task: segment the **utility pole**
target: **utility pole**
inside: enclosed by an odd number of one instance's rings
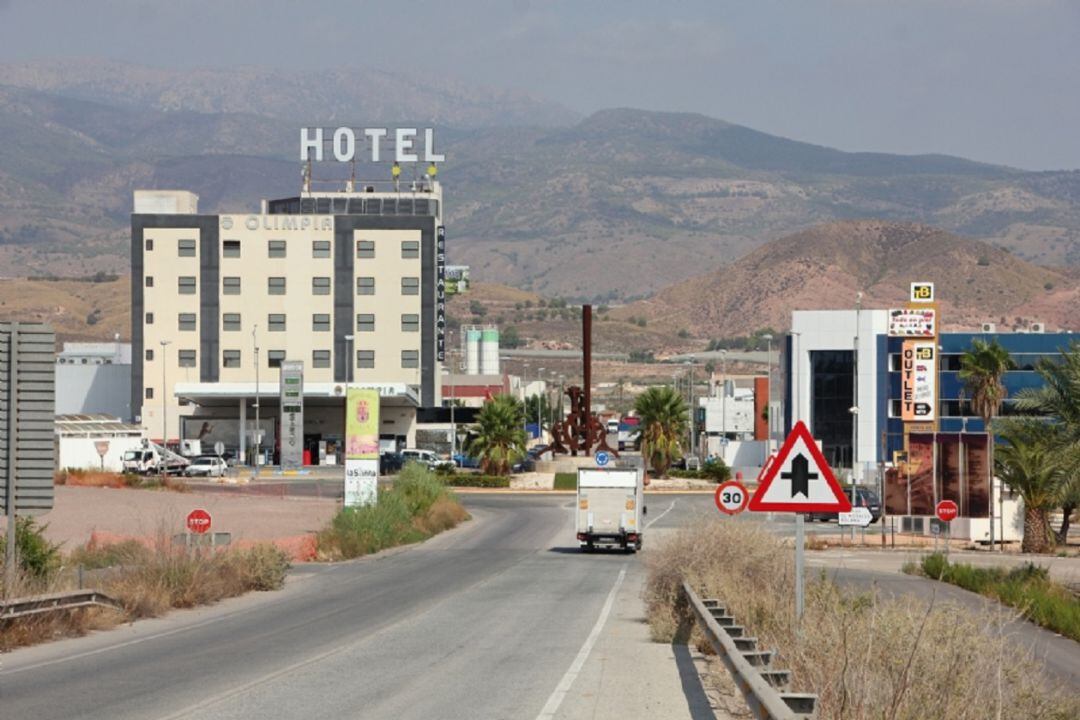
[[[541,414],[542,406],[542,396],[538,387],[537,398],[537,414],[538,436],[538,441],[542,442],[543,436],[543,430]],[[538,380],[542,380],[546,368],[540,367],[537,372]],[[546,393],[546,385],[545,387],[545,395]]]
[[[172,341],[162,339],[159,341],[161,348],[162,380],[161,392],[162,396],[162,443],[163,451],[159,460],[159,472],[163,486],[165,477],[168,460],[167,454],[168,452],[167,442],[168,438],[167,427],[167,414],[166,365],[167,361],[166,356],[166,348]]]
[[[768,424],[766,448],[766,462],[768,457],[772,452],[773,434],[773,430],[776,420],[772,415],[771,409],[773,404],[772,369],[772,346],[773,334],[766,333],[762,336],[767,342],[767,388],[768,402],[766,406]]]

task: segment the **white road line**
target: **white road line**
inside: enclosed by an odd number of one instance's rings
[[[675,507],[676,501],[673,500],[670,506],[663,512],[645,525],[646,530],[662,518],[668,513]]]
[[[556,688],[548,699],[536,720],[551,720],[555,715],[564,699],[583,667],[610,614],[618,591],[626,575],[626,564],[621,570],[607,598],[597,621],[571,665],[564,675]]]

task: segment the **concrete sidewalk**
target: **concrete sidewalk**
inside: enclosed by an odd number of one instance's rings
[[[561,720],[624,720],[661,718],[676,720],[726,720],[732,716],[715,710],[713,702],[702,685],[701,675],[706,667],[704,658],[695,650],[685,645],[660,644],[651,641],[641,596],[646,572],[640,563],[634,562],[629,567],[625,581],[617,594],[611,613],[591,653],[569,690],[560,708],[552,717]]]

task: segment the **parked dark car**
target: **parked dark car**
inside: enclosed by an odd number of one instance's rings
[[[871,511],[872,523],[876,523],[881,517],[881,504],[877,493],[870,489],[862,487],[856,487],[854,500],[852,502],[852,507],[866,507]],[[817,520],[826,521],[838,519],[838,513],[807,513],[807,519],[811,521]],[[846,497],[852,499],[851,487],[847,486],[842,488]]]
[[[380,475],[390,475],[398,472],[404,467],[404,458],[400,453],[392,452],[383,452],[380,456]]]

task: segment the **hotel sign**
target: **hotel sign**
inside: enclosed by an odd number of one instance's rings
[[[436,263],[437,271],[436,294],[436,319],[437,341],[437,362],[445,362],[445,337],[446,277],[445,229],[442,225],[437,228],[436,245]]]
[[[303,127],[300,131],[300,158],[302,162],[313,161],[321,163],[328,154],[336,162],[351,162],[362,159],[376,163],[392,158],[395,163],[445,162],[445,155],[435,152],[434,129],[424,127],[422,145],[418,139],[419,132],[417,128],[396,128],[392,132],[387,128],[361,128],[339,127],[335,128]],[[384,158],[384,149],[388,157]]]
[[[903,343],[901,359],[901,417],[906,422],[933,422],[936,418],[937,388],[937,348],[935,342],[922,342],[909,340]]]

